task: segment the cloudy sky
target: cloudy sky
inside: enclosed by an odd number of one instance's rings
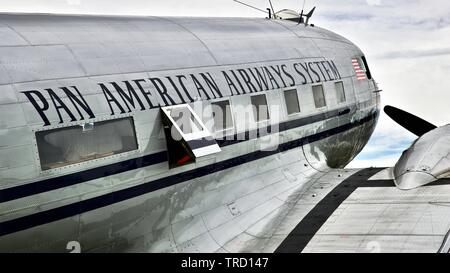
[[[317,6],[316,15],[311,21],[317,25],[339,33],[357,44],[366,54],[375,78],[382,90],[382,103],[393,105],[413,113],[437,125],[447,124],[450,119],[449,97],[450,75],[450,0],[307,0],[306,9]],[[33,12],[146,15],[195,16],[260,17],[264,14],[228,0],[130,0],[124,1],[112,0],[0,0],[0,12]],[[355,167],[380,166],[393,166],[401,153],[416,137],[398,126],[383,114],[374,135],[366,148],[350,166]],[[286,8],[299,10],[304,0],[272,0],[276,10]],[[269,5],[266,0],[242,0],[245,2],[264,9]]]

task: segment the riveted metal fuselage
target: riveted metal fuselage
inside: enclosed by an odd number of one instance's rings
[[[298,172],[313,174],[323,169],[344,167],[362,150],[373,132],[379,114],[379,94],[374,80],[358,78],[351,60],[364,55],[359,48],[341,36],[317,27],[306,27],[289,21],[239,18],[183,18],[26,15],[2,14],[0,20],[3,36],[0,47],[0,251],[66,251],[66,244],[71,241],[80,242],[83,251],[125,251],[130,249],[144,251],[219,251],[224,245],[209,239],[201,243],[194,240],[227,222],[228,217],[244,213],[246,204],[234,205],[241,197],[262,193],[247,204],[258,204],[273,199],[262,191],[269,185],[258,177],[282,166],[298,165]],[[38,132],[117,119],[132,118],[138,147],[125,152],[65,165],[43,168],[36,136]],[[167,162],[167,149],[161,121],[160,107],[188,102],[213,133],[214,123],[208,104],[228,99],[232,109],[233,127],[214,134],[222,152],[200,158],[195,163],[170,169]],[[265,95],[271,116],[267,121],[257,122],[251,112],[244,112],[254,95]],[[288,115],[285,91],[294,89],[298,93],[299,112]],[[318,107],[312,87],[322,85],[325,105]],[[346,100],[338,99],[336,84],[342,82]],[[238,235],[230,232],[229,239]]]

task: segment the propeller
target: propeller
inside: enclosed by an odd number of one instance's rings
[[[404,128],[416,135],[420,137],[426,133],[432,130],[437,128],[436,126],[412,114],[392,106],[385,106],[384,111],[389,117]]]

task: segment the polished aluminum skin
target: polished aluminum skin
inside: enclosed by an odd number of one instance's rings
[[[373,79],[358,79],[352,59],[363,56],[362,51],[347,39],[319,27],[299,25],[294,22],[256,18],[182,18],[0,14],[0,189],[0,252],[67,252],[74,244],[82,252],[269,252],[276,250],[300,221],[335,188],[358,171],[340,169],[353,159],[366,144],[376,126],[380,102],[378,87]],[[337,209],[312,238],[305,251],[366,251],[365,242],[377,234],[384,251],[410,251],[409,245],[420,246],[426,251],[436,251],[450,227],[448,207],[435,207],[432,202],[444,202],[450,195],[448,185],[423,189],[430,193],[424,197],[416,189],[400,195],[397,188],[357,190]],[[53,164],[49,169],[42,168],[36,135],[40,132],[78,126],[89,128],[95,123],[133,118],[138,149],[66,165]],[[238,141],[221,142],[220,152],[200,157],[192,164],[171,168],[164,157],[168,149],[161,121],[161,107],[188,103],[218,140],[222,136],[234,136],[272,125],[283,124],[278,131]],[[211,112],[207,110],[211,103],[225,99],[230,102],[234,126],[223,131],[215,131]],[[252,114],[244,111],[255,94],[265,94],[271,119],[257,122]],[[283,91],[297,90],[300,112],[289,115]],[[394,219],[400,203],[407,204],[405,218],[398,218],[396,233],[385,219]],[[312,92],[315,85],[323,86],[325,106],[318,108]],[[430,223],[435,229],[410,230],[397,227],[414,219],[420,228]],[[339,101],[335,85],[342,80],[346,101]],[[268,77],[266,89],[261,79],[251,77],[250,71],[264,73]],[[418,208],[408,202],[422,196],[428,204]],[[440,224],[423,216],[431,211]],[[371,198],[377,209],[362,203]],[[332,72],[331,60],[339,70],[338,74]],[[376,230],[369,229],[374,222],[381,223]],[[389,197],[378,202],[373,196]],[[69,89],[79,101],[68,95]],[[354,215],[367,215],[363,220]]]
[[[397,186],[401,189],[413,189],[428,184],[437,180],[440,178],[448,177],[450,173],[450,125],[446,125],[435,129],[427,133],[415,141],[401,156],[394,168],[395,180]]]

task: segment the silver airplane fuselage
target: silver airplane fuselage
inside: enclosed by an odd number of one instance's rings
[[[56,251],[65,253],[69,242],[77,242],[83,251],[201,252],[224,251],[272,251],[279,242],[256,249],[249,248],[243,232],[249,228],[268,229],[264,219],[281,211],[285,202],[273,196],[288,191],[295,176],[313,177],[326,169],[345,167],[365,146],[377,123],[380,101],[378,88],[371,76],[363,52],[347,39],[319,27],[301,25],[290,21],[253,18],[184,18],[0,14],[0,252]],[[221,148],[209,154],[203,141],[187,141],[178,146],[167,145],[162,108],[188,104],[201,121],[210,142]],[[230,125],[220,131],[209,106],[222,103],[229,105]],[[170,166],[171,148],[176,153],[186,148],[195,157],[188,165],[181,159]],[[267,117],[261,120],[248,106],[257,104],[268,107]],[[241,216],[240,225],[231,224],[233,219]],[[239,243],[229,244],[239,236]]]

